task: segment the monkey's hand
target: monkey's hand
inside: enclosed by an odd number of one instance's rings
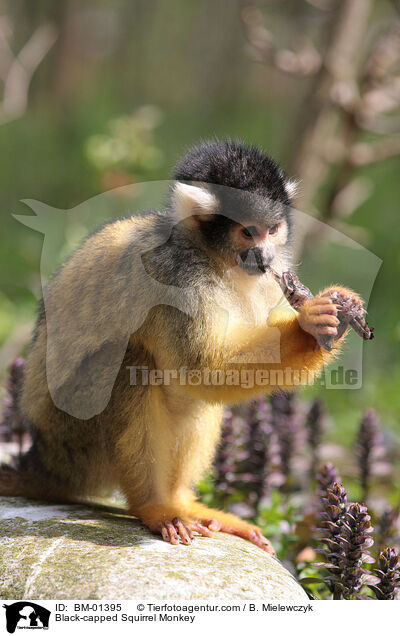
[[[302,329],[312,335],[319,345],[324,338],[332,338],[336,339],[338,335],[338,327],[340,322],[337,316],[337,308],[328,290],[305,302],[301,307],[298,314],[298,323]]]
[[[366,312],[362,298],[355,292],[349,289],[339,286],[333,286],[323,292],[323,296],[327,296],[331,298],[335,304],[337,309],[337,317],[339,322],[337,339],[341,337],[350,325],[358,335],[365,340],[373,339],[374,335],[374,329],[369,327],[365,319]]]

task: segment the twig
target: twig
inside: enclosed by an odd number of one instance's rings
[[[395,156],[400,155],[400,136],[395,137],[389,137],[381,141],[372,144],[364,143],[357,143],[350,148],[348,160],[354,166],[363,166],[378,162]]]
[[[29,87],[34,73],[39,65],[55,42],[57,37],[57,32],[54,26],[49,22],[38,27],[16,57],[11,57],[6,71],[3,70],[4,81],[3,98],[0,107],[0,123],[5,123],[21,117],[27,108]],[[5,41],[5,37],[3,32],[2,43],[4,49]]]
[[[305,100],[304,106],[300,116],[300,138],[292,160],[290,172],[300,179],[302,208],[308,210],[312,209],[314,197],[320,185],[326,178],[330,169],[330,162],[326,159],[325,146],[338,132],[339,126],[343,127],[341,136],[349,137],[353,144],[354,125],[351,107],[358,98],[358,91],[356,81],[362,40],[365,34],[372,5],[372,0],[341,0],[331,23],[327,46],[322,67],[311,88],[309,98]],[[312,219],[303,223],[298,235],[297,254],[301,251],[306,234],[310,231]],[[344,186],[340,184],[339,191]]]
[[[316,48],[309,42],[304,42],[303,46],[297,51],[281,48],[277,46],[271,33],[266,29],[261,11],[258,8],[253,0],[241,0],[241,9],[240,13],[243,29],[248,42],[248,49],[251,55],[254,60],[272,65],[282,72],[306,76],[315,74],[319,69],[321,65],[321,57]]]

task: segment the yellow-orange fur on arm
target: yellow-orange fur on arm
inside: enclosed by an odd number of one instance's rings
[[[195,385],[188,383],[182,385],[183,391],[199,399],[213,402],[234,403],[248,400],[258,395],[281,388],[288,389],[294,388],[293,384],[286,382],[287,378],[301,372],[308,373],[308,381],[312,381],[312,375],[320,373],[324,365],[333,359],[340,347],[340,343],[336,342],[331,353],[318,347],[315,338],[300,328],[296,312],[284,311],[272,318],[268,325],[256,327],[240,326],[228,335],[224,333],[210,333],[208,339],[204,338],[204,347],[195,354],[178,359],[175,355],[170,355],[168,350],[158,357],[162,360],[162,368],[178,368],[185,366],[190,370],[208,371],[209,375],[213,372],[222,372],[223,376],[232,371],[260,373],[267,371],[273,380],[278,374],[279,384],[275,379],[272,383],[264,382],[256,386],[245,386],[243,382],[232,386],[225,382],[219,385],[203,381]],[[194,326],[191,335],[196,342]],[[199,335],[199,345],[202,339]]]

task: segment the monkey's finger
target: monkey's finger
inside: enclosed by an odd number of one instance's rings
[[[335,304],[334,301],[330,295],[325,294],[321,294],[316,296],[308,302],[312,303],[314,302],[320,304]]]
[[[316,328],[317,335],[330,335],[336,337],[338,333],[337,328],[335,327],[321,325],[317,325]]]
[[[193,523],[189,525],[192,531],[193,530],[197,532],[203,536],[206,537],[212,538],[213,536],[212,532],[206,527],[200,523]]]
[[[187,528],[181,519],[177,517],[173,519],[172,523],[173,523],[178,533],[178,534],[182,541],[185,545],[190,545],[193,535],[190,536],[189,531],[191,534],[191,531],[187,529]]]
[[[331,314],[336,316],[337,312],[337,308],[335,304],[331,303],[315,303],[308,307],[308,311],[309,315],[322,314]]]
[[[317,315],[312,315],[309,317],[311,324],[316,325],[329,325],[333,327],[337,327],[340,323],[339,319],[335,316],[330,314],[321,314]]]
[[[164,526],[166,529],[168,533],[168,539],[167,539],[170,543],[174,545],[178,545],[179,543],[179,539],[178,535],[174,526],[170,521],[166,521],[165,523],[164,521]]]

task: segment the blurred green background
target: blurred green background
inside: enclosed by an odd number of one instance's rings
[[[26,346],[35,315],[36,302],[41,292],[39,275],[42,235],[18,223],[11,214],[30,214],[21,199],[35,199],[61,209],[69,209],[103,191],[134,182],[169,179],[173,165],[186,147],[206,138],[228,136],[259,145],[278,160],[290,175],[301,136],[303,114],[319,96],[315,84],[324,65],[323,56],[340,2],[326,0],[246,3],[222,0],[187,1],[127,0],[0,0],[0,73],[4,94],[0,114],[0,222],[0,374],[3,381],[9,360]],[[315,210],[328,209],[327,197],[339,172],[362,185],[364,193],[345,217],[326,216],[328,222],[351,236],[383,260],[368,306],[370,324],[375,326],[376,340],[364,345],[363,388],[356,390],[307,389],[308,394],[320,394],[329,406],[334,422],[333,437],[352,440],[361,411],[367,406],[375,407],[388,427],[398,431],[400,369],[399,244],[400,157],[393,157],[351,168],[341,159],[333,160],[312,193]],[[396,2],[382,0],[372,3],[359,57],[366,55],[373,36],[399,19]],[[24,92],[23,80],[34,54],[18,56],[35,32],[49,50],[31,73],[26,105],[18,109],[18,90]],[[309,52],[304,72],[296,73],[284,68],[292,59],[283,53],[301,48]],[[358,131],[358,142],[373,143],[382,133],[371,128]],[[305,281],[311,287],[320,285],[321,272],[309,267]],[[255,6],[264,20],[265,32],[253,22]],[[307,212],[311,201],[302,202],[301,187],[297,206]],[[275,35],[276,51],[269,48],[267,31]],[[273,53],[264,60],[257,52],[257,46]],[[347,137],[355,134],[344,114],[344,126],[349,125]],[[343,268],[358,269],[353,258]],[[15,85],[17,106],[13,106],[12,81]],[[391,139],[398,134],[394,127],[386,135]],[[246,28],[253,25],[250,35]]]

